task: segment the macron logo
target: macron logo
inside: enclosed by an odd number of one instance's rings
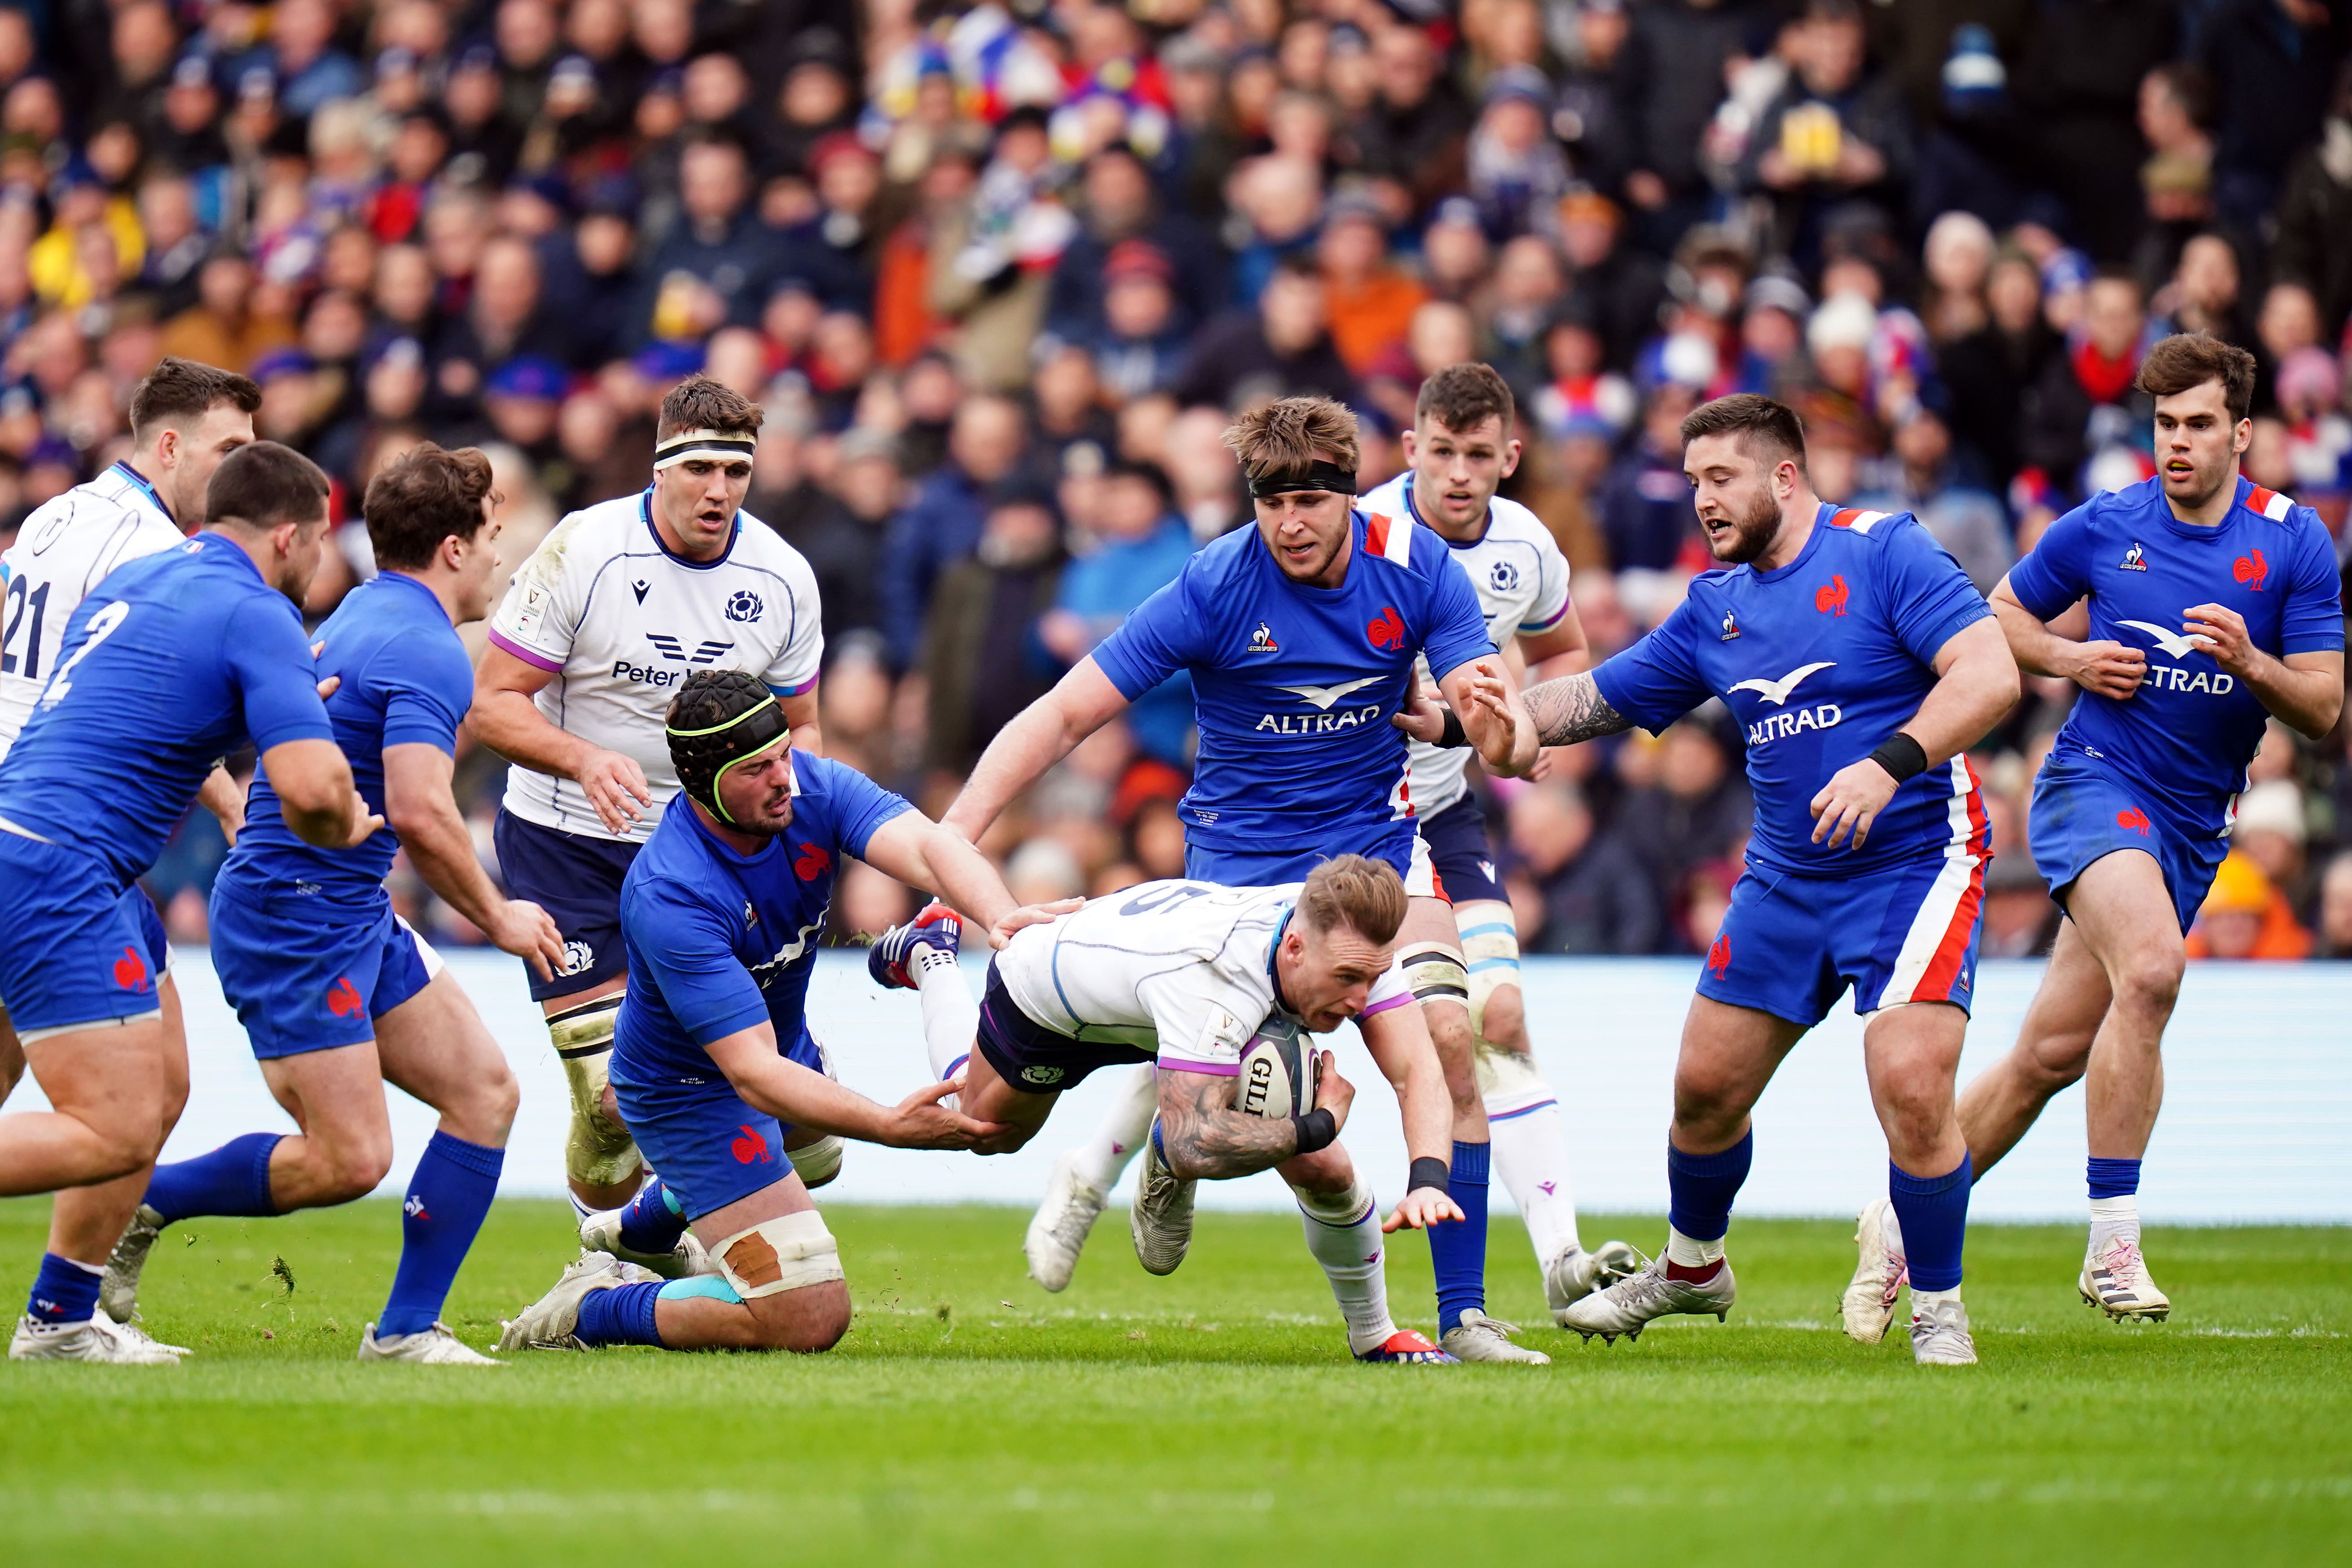
[[[1299,696],[1318,710],[1328,710],[1339,700],[1379,680],[1380,675],[1328,687],[1304,686],[1282,687],[1277,689]]]
[[[2151,637],[2161,650],[2177,660],[2202,648],[2203,639],[2175,633],[2157,625],[2137,620],[2124,620],[2117,624],[2144,631]]]
[[[1824,661],[1802,666],[1778,680],[1753,679],[1736,683],[1730,690],[1753,690],[1775,706],[1783,706],[1799,685],[1814,673],[1833,667],[1834,661]]]

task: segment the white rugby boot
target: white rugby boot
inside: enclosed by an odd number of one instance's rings
[[[505,1364],[464,1344],[446,1323],[436,1321],[428,1330],[405,1334],[378,1338],[374,1322],[367,1323],[356,1357],[361,1362],[403,1362],[435,1365],[499,1366]]]
[[[1910,1331],[1916,1363],[1922,1365],[1974,1365],[1978,1361],[1969,1331],[1965,1303],[1956,1296],[1939,1296],[1922,1307],[1916,1289]]]
[[[1142,1149],[1143,1165],[1131,1207],[1130,1228],[1137,1257],[1148,1272],[1159,1276],[1171,1275],[1184,1260],[1192,1237],[1197,1181],[1176,1177],[1162,1158],[1156,1136],[1148,1137]]]
[[[585,1350],[576,1336],[581,1303],[591,1291],[652,1280],[659,1277],[644,1268],[604,1253],[592,1251],[566,1267],[553,1289],[515,1319],[502,1321],[499,1350],[511,1352],[530,1348]]]
[[[1859,1214],[1854,1239],[1859,1248],[1858,1266],[1840,1301],[1844,1331],[1856,1342],[1879,1343],[1892,1324],[1899,1297],[1907,1279],[1907,1264],[1888,1198],[1874,1198]]]
[[[110,1256],[100,1284],[100,1310],[117,1323],[131,1323],[136,1310],[136,1297],[144,1263],[165,1222],[161,1213],[142,1202]]]
[[[1026,1229],[1024,1245],[1030,1278],[1048,1292],[1059,1292],[1067,1288],[1089,1233],[1107,1204],[1108,1191],[1088,1184],[1076,1172],[1079,1151],[1074,1147],[1055,1161],[1045,1194]]]
[[[1478,1310],[1465,1311],[1455,1328],[1440,1336],[1442,1348],[1458,1361],[1543,1365],[1550,1364],[1550,1358],[1542,1352],[1513,1343],[1511,1338],[1521,1331],[1515,1325],[1496,1320]]]
[[[9,1359],[19,1361],[68,1361],[135,1366],[177,1366],[180,1356],[143,1336],[126,1337],[110,1321],[101,1328],[102,1314],[91,1320],[63,1325],[38,1324],[28,1316],[21,1317],[8,1349]]]
[[[604,1253],[646,1269],[668,1280],[720,1272],[689,1227],[672,1248],[661,1253],[642,1252],[626,1247],[621,1241],[622,1208],[587,1214],[579,1224],[579,1238],[585,1253]]]
[[[1584,1297],[1559,1314],[1561,1327],[1582,1334],[1587,1343],[1595,1332],[1612,1345],[1619,1333],[1635,1341],[1643,1327],[1658,1317],[1679,1313],[1711,1313],[1722,1321],[1736,1300],[1736,1283],[1727,1259],[1710,1279],[1701,1282],[1673,1279],[1667,1275],[1667,1260],[1663,1257],[1648,1261],[1639,1273]]]
[[[162,1342],[156,1339],[137,1322],[117,1323],[101,1310],[92,1320],[102,1331],[109,1332],[117,1338],[140,1346],[160,1350],[179,1357],[184,1357],[194,1353],[191,1348]]]
[[[1555,1255],[1543,1269],[1547,1303],[1556,1324],[1566,1328],[1565,1311],[1572,1303],[1639,1272],[1646,1260],[1630,1243],[1612,1239],[1591,1252],[1575,1247]]]
[[[2116,1237],[2103,1252],[2086,1257],[2077,1287],[2084,1302],[2104,1310],[2110,1319],[2118,1321],[2164,1321],[2169,1313],[2169,1299],[2152,1282],[2136,1237],[2127,1235]]]

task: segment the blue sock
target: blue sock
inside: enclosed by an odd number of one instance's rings
[[[1428,1228],[1439,1309],[1440,1336],[1457,1326],[1465,1310],[1483,1310],[1491,1143],[1455,1141],[1448,1176],[1450,1194],[1465,1216],[1462,1222],[1443,1222]]]
[[[272,1215],[277,1213],[270,1197],[268,1170],[271,1154],[283,1134],[255,1133],[241,1136],[207,1153],[189,1160],[156,1167],[142,1202],[160,1212],[167,1223],[195,1216],[246,1217]]]
[[[1965,1154],[1959,1165],[1940,1177],[1913,1177],[1889,1162],[1889,1194],[1901,1230],[1913,1290],[1944,1291],[1958,1289],[1961,1282],[1963,1247],[1969,1193],[1973,1178],[1972,1159]]]
[[[74,1261],[51,1253],[45,1253],[28,1298],[26,1314],[37,1324],[66,1325],[89,1321],[95,1313],[104,1268]]]
[[[662,1345],[656,1324],[656,1304],[666,1282],[649,1281],[590,1291],[583,1300],[575,1332],[582,1342],[592,1347],[618,1344]]]
[[[2138,1159],[2108,1159],[2093,1156],[2087,1160],[2088,1195],[2092,1200],[2137,1195],[2142,1162]]]
[[[633,1250],[648,1254],[665,1253],[675,1247],[688,1226],[681,1207],[657,1175],[648,1182],[622,1211],[619,1230],[621,1243]]]
[[[436,1129],[415,1170],[404,1207],[404,1246],[392,1289],[375,1331],[382,1338],[429,1330],[439,1316],[456,1276],[491,1205],[503,1163],[503,1150],[468,1142]]]
[[[1752,1129],[1733,1146],[1713,1155],[1686,1153],[1669,1142],[1667,1164],[1670,1192],[1670,1224],[1675,1231],[1699,1242],[1723,1239],[1735,1197],[1749,1173],[1753,1152]]]

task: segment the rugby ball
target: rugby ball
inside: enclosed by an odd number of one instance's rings
[[[1320,1060],[1313,1040],[1291,1022],[1270,1016],[1256,1031],[1241,1054],[1236,1105],[1246,1113],[1276,1121],[1307,1113],[1314,1108]]]

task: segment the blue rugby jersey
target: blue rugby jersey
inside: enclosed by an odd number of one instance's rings
[[[316,675],[341,679],[325,706],[338,744],[350,762],[358,791],[376,815],[385,810],[383,752],[392,745],[425,742],[455,756],[457,730],[470,704],[474,684],[470,659],[441,602],[423,582],[395,571],[385,571],[351,593],[313,637],[320,646]],[[302,890],[338,903],[372,906],[385,897],[383,886],[400,843],[388,824],[355,847],[331,850],[310,846],[292,834],[265,770],[257,773],[248,797],[246,824],[219,874],[233,888],[257,892]]]
[[[99,856],[125,885],[148,869],[217,759],[250,742],[262,751],[296,739],[333,739],[297,607],[265,580],[246,552],[217,533],[200,532],[179,546],[127,563],[108,574],[75,608],[58,661],[20,736],[0,764],[0,816],[39,837]]]
[[[710,1080],[720,1076],[704,1047],[767,1019],[774,1026],[780,1051],[787,1049],[803,1030],[808,982],[843,856],[862,857],[874,832],[912,805],[841,763],[796,751],[791,754],[798,789],[792,826],[747,858],[719,841],[687,804],[669,811],[629,869],[620,900],[630,985],[616,1025],[613,1076],[635,1084]]]
[[[1231,532],[1192,555],[1177,580],[1149,597],[1091,657],[1130,702],[1179,669],[1192,672],[1200,739],[1194,782],[1179,806],[1189,843],[1205,849],[1257,854],[1313,851],[1375,853],[1413,813],[1406,784],[1408,740],[1389,722],[1402,702],[1416,657],[1424,650],[1438,679],[1494,650],[1475,593],[1442,538],[1410,519],[1351,513],[1351,554],[1341,586],[1324,590],[1286,578],[1253,525]]]
[[[1594,670],[1601,694],[1618,712],[1654,732],[1713,696],[1722,698],[1742,728],[1756,813],[1748,859],[1770,870],[1813,876],[1859,875],[1917,858],[1985,851],[1985,814],[1965,755],[1902,783],[1862,847],[1813,845],[1810,802],[1839,770],[1864,758],[1915,715],[1937,679],[1931,661],[1948,638],[1991,612],[1958,565],[1911,515],[1837,509],[1823,503],[1805,548],[1790,565],[1764,574],[1748,563],[1695,577],[1684,603],[1653,632]]]
[[[2091,637],[2144,649],[2147,669],[2136,693],[2122,701],[2086,690],[2078,696],[2056,742],[2116,769],[2142,789],[2183,830],[2208,838],[2225,834],[2248,767],[2261,743],[2268,715],[2256,696],[2185,635],[2184,612],[2197,605],[2218,603],[2242,616],[2254,646],[2274,656],[2344,649],[2345,635],[2334,542],[2315,511],[2239,478],[2236,506],[2218,527],[2184,523],[2172,515],[2158,478],[2098,496],[2058,520],[2008,575],[2012,594],[2030,613],[2048,621],[2087,595]]]

